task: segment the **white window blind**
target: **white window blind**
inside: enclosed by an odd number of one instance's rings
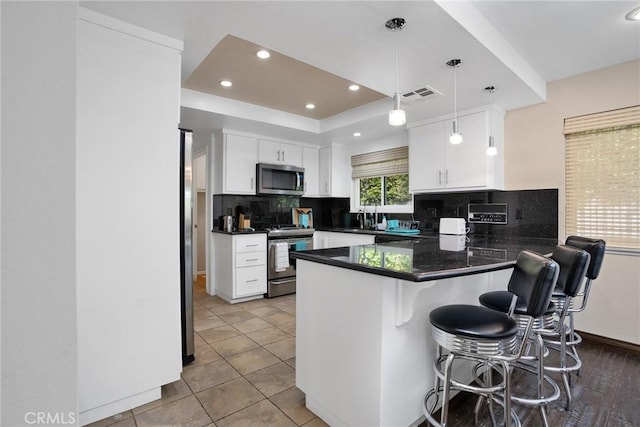
[[[609,247],[640,248],[640,105],[623,109],[573,118],[565,119],[566,156],[565,160],[566,176],[566,234],[605,239]]]
[[[408,146],[401,147],[356,155],[351,157],[352,173],[352,179],[362,178],[406,174],[408,173]]]

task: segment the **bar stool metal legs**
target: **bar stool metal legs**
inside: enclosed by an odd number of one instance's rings
[[[425,416],[429,423],[436,426],[444,426],[448,425],[449,403],[452,391],[456,390],[474,393],[480,395],[486,400],[492,422],[496,425],[496,418],[493,408],[494,401],[504,408],[505,420],[505,425],[519,427],[521,424],[517,415],[511,407],[510,399],[504,398],[511,394],[510,375],[510,364],[508,358],[494,358],[485,350],[483,355],[490,358],[483,361],[484,369],[483,379],[477,386],[459,381],[453,378],[452,370],[455,361],[468,361],[477,362],[478,358],[454,352],[443,354],[442,347],[438,341],[436,358],[434,365],[435,380],[434,388],[427,393],[424,400]],[[515,342],[512,338],[498,345],[502,348],[496,351],[501,353],[504,346],[512,348]],[[498,384],[493,384],[492,376],[493,372],[498,372],[502,379]],[[434,417],[437,407],[440,402],[442,406],[439,421]]]
[[[604,240],[586,238],[578,236],[569,236],[566,241],[566,245],[586,251],[591,256],[586,271],[586,279],[581,293],[579,285],[571,289],[556,289],[551,299],[555,303],[558,320],[558,325],[555,334],[550,334],[544,338],[545,345],[550,349],[559,352],[559,366],[545,366],[546,371],[560,374],[566,396],[566,410],[571,410],[573,403],[571,373],[579,374],[582,366],[582,362],[576,349],[583,339],[574,330],[574,313],[583,311],[586,307],[590,289],[592,283],[598,276],[603,262],[606,246]],[[582,301],[579,307],[574,307],[573,303],[576,297],[582,297]]]
[[[453,390],[475,393],[486,400],[492,420],[495,421],[492,405],[497,402],[504,410],[504,424],[520,426],[520,421],[511,407],[511,376],[512,364],[522,357],[532,332],[533,321],[541,316],[549,306],[551,296],[559,275],[559,265],[554,261],[531,251],[523,251],[519,254],[508,285],[509,290],[513,295],[513,307],[517,297],[526,301],[523,317],[527,319],[525,328],[521,332],[516,321],[509,315],[486,307],[467,305],[450,305],[437,308],[430,313],[433,338],[437,345],[436,359],[434,363],[435,382],[434,387],[426,394],[423,404],[424,415],[430,424],[442,427],[447,425],[448,419],[449,399]],[[475,365],[479,364],[483,372],[481,377],[474,373],[476,385],[470,384],[464,379],[460,381],[452,377],[452,365],[458,360],[469,361]],[[501,376],[501,381],[496,385],[491,377],[495,371]],[[434,418],[438,403],[442,404],[440,420]],[[522,335],[522,339],[518,339],[519,331]],[[445,356],[443,349],[449,351]]]

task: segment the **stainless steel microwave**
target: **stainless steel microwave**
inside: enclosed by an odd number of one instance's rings
[[[282,165],[258,163],[256,167],[257,190],[257,194],[297,195],[300,196],[304,194],[304,168],[288,165]]]

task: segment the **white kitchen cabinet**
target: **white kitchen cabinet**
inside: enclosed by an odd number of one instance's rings
[[[371,244],[375,243],[375,235],[371,234],[364,234],[340,232],[316,231],[314,234],[314,249],[323,249],[348,246]]]
[[[311,147],[303,147],[302,152],[302,165],[305,170],[304,173],[304,197],[316,197],[320,195],[319,176],[319,149]]]
[[[492,110],[473,113],[459,116],[459,127],[464,139],[462,144],[454,145],[447,142],[452,128],[452,119],[442,120],[414,127],[409,129],[409,172],[411,192],[448,191],[455,189],[502,189],[504,185],[504,169],[503,116],[501,112]],[[493,120],[492,132],[498,152],[497,156],[486,156],[490,129],[490,120]]]
[[[235,235],[220,233],[213,233],[213,241],[215,257],[212,261],[214,265],[214,285],[217,296],[231,303],[241,302],[263,297],[267,289],[267,247],[266,234]]]
[[[222,167],[222,193],[227,194],[256,194],[256,165],[258,162],[258,140],[254,137],[225,133],[224,138],[223,158]]]
[[[299,167],[302,167],[303,163],[303,151],[302,146],[281,142],[264,139],[259,139],[258,154],[259,162],[263,163],[291,165]]]
[[[333,146],[320,148],[319,159],[319,177],[320,187],[319,192],[321,196],[334,197],[350,197],[350,184],[351,180],[350,173],[350,161],[345,147],[335,144],[331,145]]]

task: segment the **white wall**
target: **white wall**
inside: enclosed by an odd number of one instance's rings
[[[77,392],[76,252],[75,194],[76,52],[76,19],[77,5],[73,2],[1,2],[2,108],[1,206],[2,288],[2,417],[0,424],[4,426],[26,425],[25,415],[30,412],[45,412],[73,424],[77,422]]]
[[[347,149],[349,156],[399,147],[408,145],[408,133],[406,130],[402,134],[389,136],[388,137],[372,140],[355,141],[349,144],[341,144],[348,148]]]
[[[559,188],[559,239],[565,240],[565,229],[564,136],[562,132],[565,118],[614,109],[640,104],[640,60],[611,67],[549,83],[547,89],[547,102],[526,108],[508,111],[505,118],[505,180],[507,189]],[[640,345],[640,256],[617,254],[607,251],[601,275],[595,283],[586,311],[576,316],[576,327],[587,332]]]
[[[206,209],[205,210],[206,220],[205,227],[205,234],[206,248],[198,247],[198,251],[205,251],[206,255],[205,266],[205,273],[207,278],[213,277],[212,265],[211,260],[215,255],[212,240],[212,190],[214,187],[214,171],[215,166],[213,157],[212,130],[208,129],[193,128],[193,151],[194,155],[201,156],[198,167],[198,180],[202,179],[205,190]],[[212,280],[206,280],[206,291],[212,295],[215,295],[215,290],[212,286]]]

